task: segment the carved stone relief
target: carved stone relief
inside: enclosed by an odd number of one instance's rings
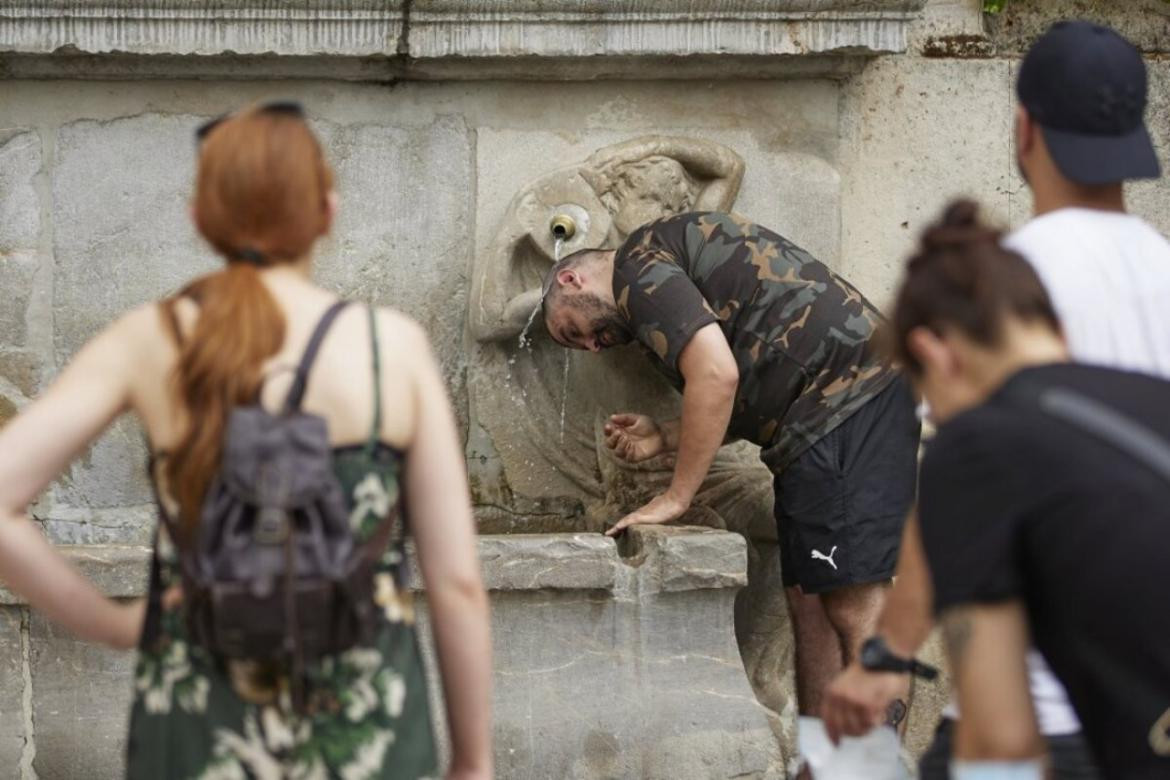
[[[539,305],[541,280],[557,254],[552,224],[554,217],[570,216],[574,232],[563,241],[562,255],[584,248],[616,248],[631,230],[653,219],[690,210],[730,209],[743,176],[744,164],[729,148],[706,140],[649,136],[602,148],[582,162],[553,171],[521,190],[514,198],[492,243],[478,257],[473,272],[469,322],[474,342],[470,384],[472,429],[468,447],[477,500],[489,510],[479,514],[492,530],[602,529],[604,521],[670,476],[669,465],[660,461],[636,469],[614,462],[603,449],[597,429],[608,414],[625,409],[669,415],[679,399],[633,346],[597,355],[572,354],[549,340],[540,321],[533,321],[530,345],[521,348],[519,337]],[[490,508],[515,517],[500,528]],[[722,456],[716,473],[730,457],[738,468],[741,457]]]

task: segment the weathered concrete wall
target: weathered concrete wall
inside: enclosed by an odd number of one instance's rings
[[[891,0],[821,4],[833,18],[792,21],[816,5],[805,1],[720,3],[723,13],[707,21],[697,10],[681,25],[622,9],[622,57],[595,57],[606,36],[557,41],[555,26],[520,30],[541,20],[534,4],[518,28],[488,7],[469,28],[476,56],[452,57],[435,21],[450,9],[442,3],[415,3],[421,25],[404,37],[399,3],[346,2],[373,15],[329,30],[316,55],[294,34],[229,57],[99,54],[103,20],[53,22],[39,33],[14,0],[0,0],[0,52],[0,88],[0,425],[39,392],[83,341],[117,312],[165,293],[216,263],[191,230],[186,214],[193,164],[192,130],[201,120],[254,100],[287,96],[304,101],[337,169],[342,208],[335,233],[320,249],[320,278],[343,293],[400,307],[421,320],[432,334],[456,407],[466,427],[469,342],[465,330],[470,268],[497,228],[508,200],[531,179],[615,141],[650,133],[710,139],[730,147],[748,162],[736,209],[802,242],[880,301],[887,297],[918,231],[956,194],[976,196],[1004,224],[1026,220],[1031,201],[1016,172],[1012,147],[1013,79],[1021,50],[1051,19],[1068,14],[1108,20],[1134,38],[1148,55],[1152,95],[1149,121],[1163,159],[1170,160],[1170,10],[1164,0],[1010,0],[1006,14],[987,20],[973,0]],[[623,663],[660,651],[599,627],[623,626],[633,607],[584,587],[549,600],[543,587],[501,591],[494,600],[500,669],[514,670],[525,654],[548,653],[549,663],[533,677],[498,675],[500,723],[516,724],[530,704],[549,704],[531,727],[502,735],[501,765],[514,771],[575,755],[583,764],[538,765],[566,777],[633,776],[670,769],[652,754],[629,757],[627,737],[599,728],[590,741],[544,757],[523,742],[595,721],[562,722],[552,708],[581,691],[580,662],[557,670],[559,646],[537,647],[551,632],[550,614],[575,642],[592,643]],[[0,767],[32,767],[27,727],[35,722],[40,776],[74,776],[67,761],[85,759],[93,777],[116,772],[118,754],[97,748],[119,738],[123,700],[107,694],[128,672],[125,660],[74,644],[16,606],[0,609]],[[140,432],[124,422],[100,440],[34,508],[51,539],[66,544],[145,545],[153,525]],[[732,588],[721,588],[699,606],[660,593],[637,603],[661,610],[656,636],[673,639],[674,622],[726,635]],[[1161,229],[1170,231],[1170,187],[1164,179],[1131,188],[1131,206]],[[917,751],[930,734],[945,685],[917,688],[908,742]],[[699,673],[682,661],[661,678],[662,696],[623,705],[641,717],[675,705],[672,677]],[[768,656],[777,698],[791,703],[791,646],[782,640]],[[98,37],[79,53],[48,56],[71,25]],[[98,709],[80,730],[70,705],[77,690]],[[793,16],[752,26],[738,23],[765,6]],[[755,593],[774,585],[774,568],[756,565]],[[67,755],[78,732],[92,735],[91,751]],[[605,30],[598,5],[579,30]],[[753,747],[743,766],[762,767]],[[557,559],[548,566],[569,571],[576,565]]]
[[[840,134],[842,193],[841,270],[868,293],[884,301],[897,282],[901,264],[924,226],[939,215],[947,200],[960,194],[976,198],[1001,225],[1014,227],[1029,219],[1031,197],[1018,172],[1014,150],[1015,80],[1018,61],[1033,39],[1058,18],[1084,18],[1109,24],[1127,35],[1145,53],[1150,77],[1150,104],[1146,118],[1165,168],[1170,162],[1170,4],[1159,0],[1009,0],[1004,13],[984,18],[979,0],[932,0],[909,32],[909,49],[905,54],[878,58],[843,85]],[[1135,183],[1128,188],[1129,207],[1161,230],[1170,233],[1170,181],[1164,176],[1160,181]]]
[[[250,100],[285,94],[305,101],[337,167],[342,206],[335,234],[320,250],[322,280],[346,293],[400,306],[424,322],[433,336],[460,414],[466,419],[466,341],[464,331],[469,266],[497,229],[508,200],[530,180],[608,143],[651,132],[715,139],[744,156],[748,170],[735,208],[795,238],[880,300],[888,294],[918,230],[956,193],[978,196],[1003,223],[1019,224],[1031,206],[1011,152],[1014,64],[1029,35],[1062,10],[1107,17],[1149,49],[1152,84],[1151,128],[1162,151],[1169,147],[1170,66],[1162,55],[1170,22],[1161,0],[1116,3],[1012,1],[1006,14],[986,24],[976,0],[933,0],[909,30],[909,52],[877,58],[845,82],[825,79],[520,83],[410,82],[392,86],[324,81],[4,81],[0,94],[0,254],[0,421],[35,394],[82,341],[119,311],[164,293],[216,263],[191,230],[186,213],[194,158],[190,130],[202,119]],[[68,542],[146,542],[151,521],[140,434],[124,423],[102,439],[36,509],[53,539]],[[1131,200],[1137,212],[1170,229],[1170,188],[1160,182],[1134,185]]]
[[[10,81],[0,91],[0,113],[14,130],[0,150],[4,163],[3,287],[10,326],[0,348],[0,394],[16,407],[32,397],[86,338],[121,311],[171,291],[193,275],[215,267],[215,260],[194,234],[186,212],[193,174],[193,129],[203,119],[250,100],[281,95],[301,99],[309,108],[336,169],[341,203],[335,234],[320,247],[320,278],[345,294],[398,306],[422,321],[430,333],[460,414],[466,414],[464,314],[472,255],[489,241],[508,199],[534,176],[614,140],[654,132],[718,139],[736,149],[749,162],[737,208],[793,236],[827,259],[838,255],[839,216],[836,136],[838,89],[832,81],[765,81],[697,83],[671,89],[650,82],[567,83],[538,88],[518,83],[411,83],[390,87],[330,82],[258,83]],[[52,538],[64,542],[147,543],[151,526],[149,489],[142,472],[145,453],[139,432],[124,424],[103,438],[37,508]]]

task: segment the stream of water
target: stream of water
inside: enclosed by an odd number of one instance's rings
[[[530,314],[518,338],[518,347],[522,350],[527,350],[531,355],[533,340],[529,334],[537,316],[541,312],[543,304],[543,295]],[[561,423],[560,435],[562,442],[564,437],[564,429],[565,409],[567,397],[569,369],[569,355],[566,349],[564,369],[564,385],[562,394]],[[516,357],[515,353],[507,361],[505,380],[508,385],[513,385],[511,366],[516,364]],[[557,237],[554,242],[554,263],[559,262],[564,242],[563,238]],[[527,402],[527,394],[522,384],[515,383],[519,390],[522,398]]]
[[[528,335],[537,315],[541,311],[543,304],[543,295],[533,310],[519,336],[518,344],[521,349],[527,349],[531,351],[532,341]],[[558,236],[554,243],[554,263],[559,262],[563,246],[564,240]]]
[[[564,442],[567,399],[569,385],[570,363],[570,351],[566,348],[564,356],[563,382],[562,393],[560,417],[560,443]]]
[[[560,421],[560,443],[564,442],[565,423],[570,365],[570,352],[566,348],[564,356],[564,363]],[[562,237],[556,237],[554,247],[554,254],[555,262],[560,262],[564,240]]]

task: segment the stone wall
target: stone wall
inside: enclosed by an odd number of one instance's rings
[[[337,170],[341,209],[334,235],[319,250],[321,280],[345,294],[399,307],[421,320],[431,334],[465,432],[468,428],[469,339],[466,326],[471,270],[499,227],[509,200],[532,180],[609,144],[652,132],[715,141],[737,152],[747,166],[735,209],[790,236],[838,269],[875,299],[886,300],[917,233],[956,193],[978,197],[1003,224],[1018,225],[1031,209],[1012,152],[1013,80],[1021,51],[1045,23],[1064,14],[1103,19],[1125,30],[1148,54],[1152,95],[1149,122],[1164,161],[1170,159],[1170,6],[1162,0],[1010,0],[1004,15],[984,18],[978,0],[689,0],[685,3],[475,2],[461,6],[445,2],[235,2],[215,4],[226,17],[211,36],[177,22],[184,2],[0,2],[0,424],[36,396],[86,338],[119,311],[166,293],[217,263],[190,228],[186,207],[193,177],[193,128],[204,119],[254,100],[288,96],[304,102]],[[594,727],[600,711],[568,724],[550,709],[531,715],[540,728],[524,727],[530,706],[568,701],[582,692],[580,673],[597,674],[605,665],[557,664],[558,645],[537,647],[553,621],[574,641],[608,644],[603,652],[642,671],[662,646],[643,647],[615,628],[650,608],[663,642],[677,620],[726,658],[733,579],[699,591],[701,608],[665,588],[638,601],[616,586],[559,587],[538,578],[495,593],[500,766],[516,777],[686,776],[652,751],[630,758],[628,737]],[[19,606],[0,609],[0,764],[2,776],[72,777],[83,760],[93,777],[116,775],[123,701],[109,692],[130,686],[126,658],[79,646]],[[50,539],[108,563],[114,582],[137,581],[142,559],[120,552],[148,545],[153,521],[140,431],[124,421],[100,440],[33,508]],[[521,563],[567,545],[587,557],[617,556],[589,542],[534,535],[480,546]],[[691,689],[708,673],[681,662],[654,669],[664,687],[645,700],[622,699],[630,719],[689,703],[669,686],[675,675],[693,675]],[[1131,206],[1164,231],[1170,231],[1170,188],[1165,179],[1131,187]],[[509,492],[487,460],[470,462],[480,518],[496,517]],[[928,737],[945,685],[916,689],[909,746],[919,751]],[[762,673],[775,682],[777,713],[791,703],[791,647],[779,639]],[[776,759],[754,741],[752,720],[739,766],[759,775]],[[731,765],[718,736],[695,730],[688,735],[716,760],[709,777]],[[544,530],[581,531],[579,516],[568,512],[542,524]],[[509,676],[521,659],[537,651],[550,653],[547,665]],[[567,734],[549,756],[528,747],[558,731]],[[610,669],[612,685],[632,685],[625,671]],[[578,566],[553,557],[550,570]],[[749,723],[740,710],[723,724]]]
[[[197,238],[186,213],[193,169],[193,128],[206,118],[247,101],[290,95],[306,103],[336,169],[341,206],[334,234],[320,249],[320,279],[343,294],[399,307],[420,320],[431,334],[459,414],[466,420],[467,342],[464,328],[469,274],[475,252],[489,239],[508,199],[541,170],[579,159],[610,140],[656,132],[717,139],[737,150],[749,163],[737,208],[795,237],[824,258],[839,255],[839,174],[825,159],[837,156],[838,87],[828,80],[690,83],[670,90],[652,82],[561,83],[537,89],[521,83],[408,82],[391,87],[337,82],[37,81],[3,81],[0,109],[9,128],[0,139],[6,220],[0,223],[5,329],[0,348],[0,397],[17,409],[35,395],[82,342],[118,312],[176,289],[185,279],[215,267],[215,260]],[[121,423],[77,462],[35,511],[55,541],[147,543],[151,531],[150,492],[141,468],[146,452],[134,427]]]
[[[651,528],[634,530],[620,554],[613,540],[594,534],[484,535],[479,538],[479,554],[491,603],[494,663],[494,744],[499,777],[595,779],[633,776],[658,780],[692,776],[693,767],[702,766],[709,777],[783,777],[782,755],[766,711],[756,700],[742,670],[732,628],[733,602],[748,573],[744,540],[736,534],[700,529]],[[126,730],[135,657],[73,640],[8,594],[0,590],[0,777],[59,779],[122,777]],[[61,551],[109,596],[130,599],[144,594],[149,549],[116,545],[67,545]],[[425,657],[433,680],[437,679],[424,606],[420,616]],[[441,700],[432,686],[437,725],[445,744]]]
[[[100,38],[108,20],[48,13],[37,28],[15,0],[0,2],[0,75],[34,67],[57,78],[0,81],[0,421],[35,396],[81,343],[119,311],[163,294],[217,263],[193,232],[186,213],[193,167],[192,128],[205,118],[249,101],[284,95],[304,101],[337,169],[342,208],[334,235],[320,249],[320,277],[346,294],[398,306],[422,321],[432,335],[460,416],[466,426],[469,341],[465,327],[470,270],[499,227],[509,200],[531,180],[617,141],[654,132],[717,141],[742,156],[747,168],[735,208],[804,244],[880,301],[887,297],[917,232],[956,193],[977,197],[1006,225],[1026,220],[1031,201],[1016,172],[1012,149],[1013,68],[1029,36],[1062,11],[1104,18],[1127,30],[1151,56],[1151,128],[1164,157],[1170,145],[1166,2],[1012,1],[1004,15],[986,20],[976,0],[933,0],[921,11],[913,2],[831,3],[822,19],[795,0],[779,3],[775,24],[832,25],[836,32],[799,56],[765,34],[751,57],[737,19],[754,18],[762,34],[771,28],[752,2],[711,4],[725,14],[705,45],[682,20],[642,13],[590,22],[643,32],[643,64],[661,62],[671,29],[687,58],[735,49],[705,80],[644,80],[638,67],[613,65],[620,80],[596,80],[595,63],[575,49],[549,49],[556,35],[526,39],[475,54],[503,70],[547,59],[566,63],[565,80],[535,84],[517,79],[358,81],[344,64],[401,35],[401,13],[351,0],[345,28],[322,27],[313,41],[270,33],[271,54],[240,48],[237,41],[197,41],[257,56],[224,79],[191,79],[222,59],[125,54],[115,69],[108,49],[130,44]],[[151,523],[140,433],[121,423],[74,466],[37,507],[36,514],[56,541],[145,543]],[[1134,210],[1170,230],[1170,188],[1163,182],[1135,184],[1130,193]],[[509,490],[478,457],[470,463],[487,514]],[[276,62],[302,55],[317,51],[317,78],[275,79]],[[430,52],[416,26],[415,57],[386,56],[388,62],[454,67],[449,49]],[[481,46],[488,26],[503,31],[500,8],[487,3],[469,24]],[[84,56],[99,57],[101,81],[68,78]],[[166,26],[165,43],[182,55],[182,27]],[[447,8],[440,3],[413,3],[417,21]],[[250,12],[266,20],[287,4],[259,3]],[[800,59],[836,58],[828,70],[812,71]],[[121,0],[111,7],[128,14],[135,4]],[[771,68],[774,78],[741,78]],[[49,55],[71,35],[78,43]],[[360,25],[382,25],[379,38]]]
[[[871,295],[883,299],[894,289],[900,265],[921,229],[938,214],[947,199],[959,194],[977,198],[1002,225],[1015,227],[1028,219],[1032,200],[1018,172],[1013,149],[1014,85],[1019,59],[1035,37],[1057,18],[1083,18],[1106,23],[1125,33],[1144,52],[1150,77],[1150,105],[1145,115],[1165,170],[1170,163],[1170,2],[1159,0],[1008,0],[1004,13],[984,18],[976,0],[932,0],[909,32],[909,49],[904,55],[876,58],[863,72],[843,83],[840,133],[842,182],[842,221],[840,270]],[[1129,207],[1162,231],[1170,234],[1170,181],[1164,176],[1160,181],[1135,183],[1128,188]]]

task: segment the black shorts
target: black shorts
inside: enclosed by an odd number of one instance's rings
[[[787,588],[799,585],[805,593],[821,593],[847,586],[885,581],[893,577],[904,523],[915,499],[920,424],[915,414],[915,403],[906,380],[900,377],[808,449],[774,478],[775,506],[783,583]]]

